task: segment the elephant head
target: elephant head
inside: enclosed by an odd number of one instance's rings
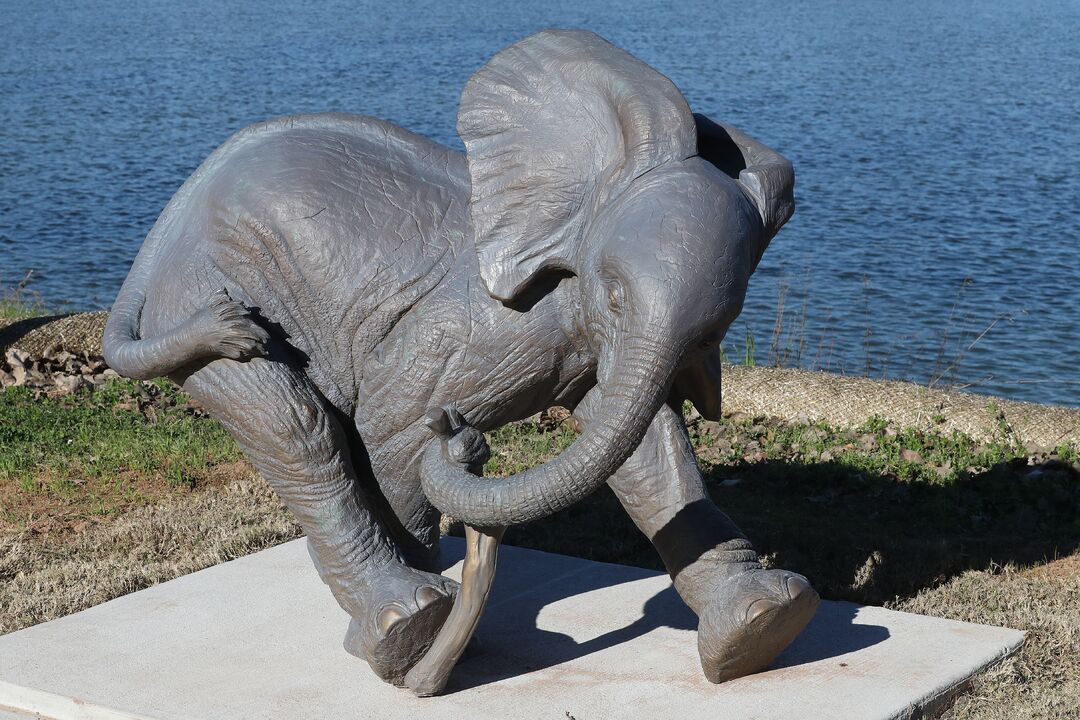
[[[457,129],[466,146],[471,185],[470,216],[482,279],[492,297],[510,305],[541,276],[553,272],[576,275],[585,334],[597,361],[597,381],[601,398],[598,418],[558,458],[514,476],[480,479],[450,462],[436,442],[426,452],[422,474],[425,491],[436,507],[475,526],[495,526],[530,521],[567,507],[603,484],[635,450],[663,402],[689,398],[707,418],[719,415],[719,343],[741,307],[749,278],[771,238],[793,213],[793,169],[788,160],[744,134],[694,115],[672,82],[639,60],[588,31],[547,30],[501,51],[470,79],[462,94]]]

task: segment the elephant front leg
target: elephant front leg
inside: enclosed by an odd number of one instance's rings
[[[721,682],[762,670],[797,636],[813,616],[820,600],[804,577],[787,571],[763,569],[751,544],[734,523],[708,497],[682,417],[666,405],[658,413],[637,450],[607,482],[638,528],[652,541],[673,580],[677,592],[699,617],[699,652],[704,673],[711,682]],[[574,412],[587,425],[595,404],[595,393],[590,393]]]
[[[446,578],[410,567],[372,510],[357,478],[366,468],[354,468],[346,436],[333,411],[304,374],[271,356],[242,363],[218,359],[184,379],[183,386],[229,429],[241,448],[303,527],[315,566],[341,606],[352,618],[345,641],[345,650],[364,659],[383,680],[398,684],[429,647],[451,609],[458,584]]]

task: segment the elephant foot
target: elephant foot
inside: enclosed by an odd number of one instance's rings
[[[409,670],[420,660],[430,647],[450,612],[458,591],[458,583],[439,575],[420,571],[403,565],[395,564],[365,579],[372,592],[366,606],[372,610],[351,621],[344,643],[346,651],[366,661],[377,675],[387,682],[401,686]]]
[[[734,576],[720,586],[715,595],[700,614],[698,637],[699,656],[705,676],[713,683],[719,683],[757,672],[765,668],[798,636],[815,614],[821,599],[803,576],[782,570],[756,570]]]

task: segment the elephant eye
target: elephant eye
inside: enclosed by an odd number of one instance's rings
[[[621,313],[623,306],[623,292],[621,287],[616,283],[608,283],[606,286],[606,291],[608,306],[611,311],[615,313]]]

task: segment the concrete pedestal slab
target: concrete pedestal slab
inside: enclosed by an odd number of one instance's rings
[[[478,632],[480,650],[459,663],[444,696],[422,700],[378,680],[364,663],[346,654],[340,645],[348,620],[317,577],[302,541],[296,541],[111,601],[83,612],[0,637],[0,717],[111,720],[183,718],[412,718],[437,719],[534,718],[593,720],[608,718],[908,718],[938,711],[973,674],[1021,646],[1023,633],[843,603],[825,602],[809,627],[768,671],[717,686],[703,679],[696,654],[696,618],[679,600],[666,576],[648,571],[508,547],[502,547],[493,595]],[[461,540],[446,539],[446,555],[458,562],[464,550]],[[446,573],[458,577],[460,562]]]

